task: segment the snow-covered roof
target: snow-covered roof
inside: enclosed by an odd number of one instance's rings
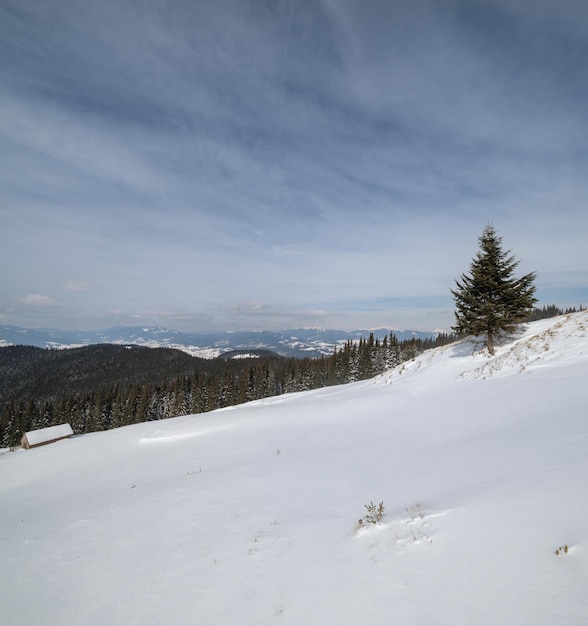
[[[27,440],[30,446],[38,445],[47,442],[73,435],[73,431],[69,423],[54,426],[27,432],[26,434]]]

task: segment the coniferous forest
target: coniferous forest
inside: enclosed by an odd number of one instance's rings
[[[215,359],[201,359],[174,349],[104,344],[64,350],[55,350],[24,346],[8,346],[0,349],[0,447],[17,446],[24,432],[68,422],[76,434],[112,429],[131,424],[205,412],[262,398],[368,379],[418,355],[425,350],[449,343],[457,339],[457,335],[442,334],[431,340],[413,339],[399,342],[393,333],[381,340],[370,336],[357,342],[349,341],[330,356],[311,358],[284,357],[264,351],[252,351],[253,357],[239,358],[223,355]],[[529,321],[565,313],[554,305],[533,311]]]
[[[445,344],[455,339],[454,335],[442,335],[430,340],[416,339],[400,342],[391,334],[382,340],[371,337],[355,342],[348,342],[331,356],[319,358],[302,358],[284,357],[262,351],[246,358],[228,358],[226,354],[215,359],[201,359],[173,349],[101,344],[65,350],[51,350],[26,346],[10,346],[0,349],[0,447],[17,446],[24,432],[68,422],[76,434],[105,430],[136,423],[204,412],[271,396],[367,379],[415,356],[426,349]]]

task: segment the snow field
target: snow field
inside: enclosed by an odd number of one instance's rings
[[[514,341],[502,344],[492,359],[467,342],[436,349],[374,380],[262,400],[212,413],[143,424],[74,438],[41,448],[0,455],[0,610],[3,625],[194,624],[392,624],[404,622],[441,625],[576,625],[588,623],[588,545],[585,521],[588,516],[588,431],[585,383],[588,374],[586,312],[530,324]],[[356,528],[370,501],[386,505],[382,523]]]

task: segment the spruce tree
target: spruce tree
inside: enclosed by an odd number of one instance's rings
[[[536,275],[534,271],[517,279],[512,276],[519,263],[509,251],[503,251],[501,245],[502,240],[491,225],[487,225],[479,239],[480,249],[471,264],[470,275],[463,274],[456,282],[456,289],[451,290],[456,303],[456,324],[453,328],[456,332],[475,336],[486,335],[487,346],[490,354],[494,354],[494,344],[496,336],[502,332],[512,332],[518,323],[526,320],[536,301],[534,297],[535,289],[534,282]]]

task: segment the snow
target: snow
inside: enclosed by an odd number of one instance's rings
[[[70,424],[63,424],[26,432],[27,440],[30,446],[33,446],[52,441],[61,438],[73,435],[73,431]]]
[[[182,351],[192,356],[204,359],[215,359],[223,353],[219,348],[202,348],[198,346],[180,344],[171,342],[167,342],[164,344],[155,340],[146,340],[143,338],[139,337],[132,342],[132,344],[150,348],[160,348],[165,347],[170,349],[174,349]],[[124,345],[128,342],[122,339],[121,341],[113,341],[112,344]]]
[[[429,351],[403,366],[369,381],[267,399],[206,414],[144,424],[73,438],[40,448],[0,454],[0,603],[3,625],[30,625],[291,624],[548,625],[588,624],[588,425],[586,417],[588,365],[587,312],[531,323],[517,338],[498,346],[494,357],[467,341]],[[357,525],[370,501],[386,505],[381,523]]]

